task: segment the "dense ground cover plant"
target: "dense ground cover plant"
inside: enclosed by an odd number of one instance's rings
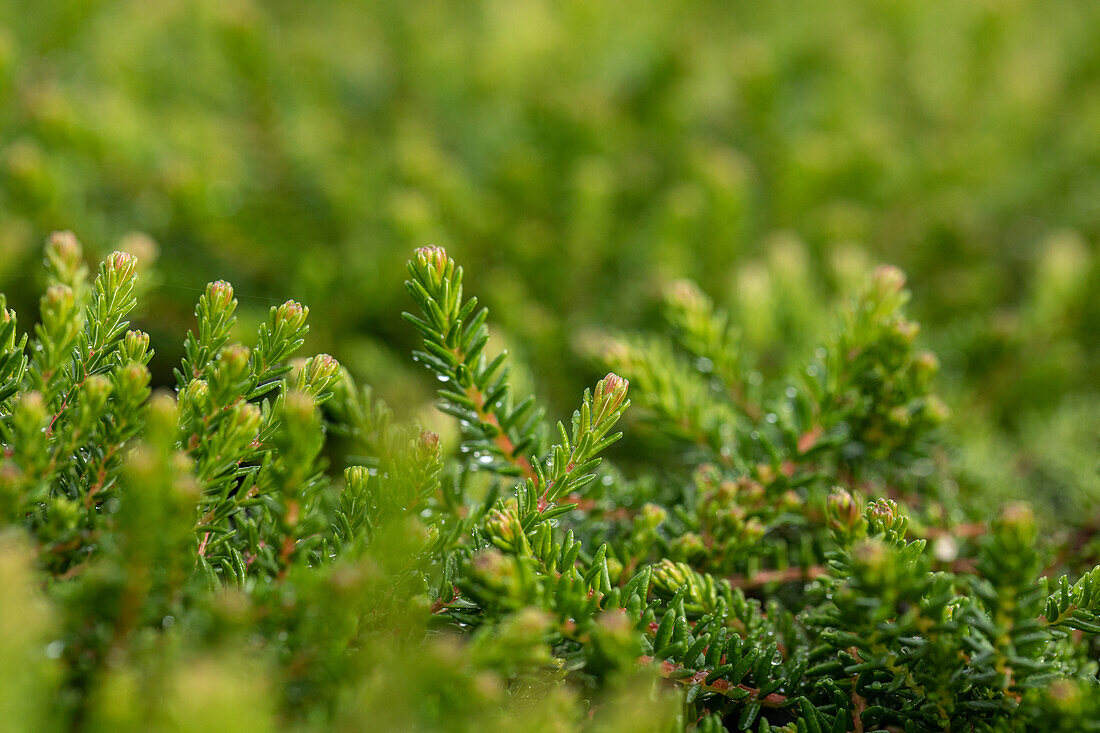
[[[195,298],[212,271],[236,284],[243,319],[259,319],[288,292],[326,314],[311,330],[317,348],[340,354],[402,413],[415,412],[431,395],[406,364],[412,334],[398,320],[406,295],[390,275],[419,243],[436,241],[461,258],[519,368],[516,376],[558,414],[599,374],[574,346],[587,327],[639,328],[653,314],[652,295],[673,279],[691,277],[742,325],[745,351],[762,355],[768,379],[807,357],[786,348],[811,342],[867,260],[895,262],[921,284],[911,307],[943,363],[941,388],[956,410],[960,491],[988,500],[1034,496],[1045,533],[1094,534],[1100,493],[1095,464],[1100,332],[1100,206],[1099,6],[1089,0],[868,4],[786,0],[776,3],[521,0],[326,2],[318,13],[286,0],[216,0],[76,2],[0,0],[0,288],[19,312],[30,312],[39,294],[31,273],[42,239],[61,223],[79,231],[96,257],[120,247],[149,258],[149,234],[160,246],[163,286],[142,299],[154,317],[140,320],[164,357],[151,363],[154,385],[171,385]]]
[[[988,523],[964,525],[938,432],[949,411],[932,390],[938,360],[915,345],[919,328],[905,315],[904,276],[892,266],[876,269],[849,299],[803,364],[774,379],[760,379],[732,318],[688,281],[670,287],[665,309],[672,336],[603,335],[596,349],[613,370],[584,393],[571,417],[553,427],[536,401],[515,387],[508,358],[488,338],[489,312],[463,290],[463,272],[441,247],[420,248],[409,263],[407,289],[418,310],[405,317],[423,344],[413,357],[438,379],[438,407],[458,423],[454,442],[400,421],[327,354],[301,358],[309,310],[293,300],[273,307],[245,346],[232,285],[214,281],[200,296],[171,392],[150,389],[150,338],[129,326],[142,272],[133,255],[115,251],[91,279],[75,236],[56,233],[46,245],[47,285],[31,335],[0,301],[0,595],[0,644],[8,667],[0,688],[0,721],[13,730],[514,730],[1093,730],[1100,727],[1096,637],[1100,630],[1100,568],[1080,570],[1076,549],[1051,557],[1026,504],[1008,504]],[[620,468],[602,462],[635,411],[644,419],[627,425],[642,447],[624,452]]]

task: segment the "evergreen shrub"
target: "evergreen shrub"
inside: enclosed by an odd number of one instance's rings
[[[405,318],[423,343],[413,357],[438,379],[438,407],[458,423],[455,441],[401,422],[326,353],[301,358],[310,310],[293,300],[272,308],[245,345],[232,285],[214,281],[201,293],[171,392],[151,390],[149,336],[129,327],[142,269],[130,253],[109,254],[91,279],[75,236],[60,232],[46,247],[47,286],[33,332],[27,335],[0,295],[0,659],[0,727],[9,730],[414,730],[769,731],[1100,730],[1096,637],[1100,629],[1100,569],[1077,569],[1076,547],[1050,547],[1026,504],[988,507],[990,522],[963,522],[941,426],[950,413],[934,392],[937,358],[916,346],[918,326],[906,317],[905,277],[894,267],[880,267],[854,292],[802,364],[766,381],[747,360],[736,323],[691,282],[677,282],[665,296],[666,334],[601,334],[590,348],[613,371],[583,393],[571,418],[555,423],[512,379],[508,355],[490,344],[488,311],[463,291],[463,270],[439,247],[418,248],[408,265],[407,289],[417,310]],[[638,447],[612,463],[624,425]]]

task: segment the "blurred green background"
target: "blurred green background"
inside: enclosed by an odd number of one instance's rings
[[[1100,507],[1096,446],[1100,429],[1100,49],[1100,4],[1090,0],[844,3],[823,1],[731,2],[688,0],[676,3],[509,0],[450,2],[0,0],[0,286],[28,322],[37,299],[40,245],[51,229],[73,229],[95,256],[122,245],[159,258],[141,323],[155,338],[159,380],[166,383],[201,285],[219,277],[235,282],[244,310],[258,313],[290,296],[312,307],[311,349],[329,351],[410,414],[430,400],[430,380],[414,371],[407,355],[415,339],[397,315],[406,307],[403,263],[415,245],[442,244],[468,269],[468,287],[491,307],[495,338],[515,351],[532,386],[562,415],[599,369],[583,347],[597,328],[647,328],[662,288],[678,277],[692,277],[742,323],[747,346],[778,372],[795,350],[828,332],[828,305],[870,265],[891,261],[908,272],[924,343],[940,353],[962,488],[1028,498],[1084,522]]]

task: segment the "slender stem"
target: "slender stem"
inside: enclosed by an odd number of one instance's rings
[[[778,708],[786,702],[787,698],[779,693],[772,693],[763,697],[759,697],[759,689],[742,684],[734,685],[727,680],[719,678],[708,684],[704,681],[711,671],[702,669],[687,677],[674,677],[679,671],[684,669],[683,665],[677,664],[664,660],[657,668],[660,675],[666,678],[673,678],[676,682],[686,685],[699,685],[705,690],[727,695],[735,688],[748,692],[751,701],[770,708]],[[646,665],[650,664],[654,661],[652,656],[641,656],[637,660],[639,664]]]

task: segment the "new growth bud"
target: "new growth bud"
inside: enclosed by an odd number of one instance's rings
[[[1084,697],[1080,685],[1075,680],[1067,679],[1059,679],[1051,682],[1047,693],[1051,701],[1058,710],[1064,713],[1072,714],[1079,713]]]
[[[937,373],[940,365],[938,357],[932,351],[920,351],[914,358],[913,365],[919,377],[929,379]]]
[[[262,413],[259,407],[252,403],[242,402],[235,407],[232,413],[230,423],[232,428],[243,434],[253,435],[259,430],[262,420]]]
[[[1000,516],[993,524],[996,535],[1008,541],[1010,545],[1029,546],[1034,542],[1037,532],[1037,527],[1034,512],[1028,504],[1023,502],[1013,502],[1006,505],[1002,510]]]
[[[764,524],[758,519],[754,517],[746,521],[742,530],[741,536],[741,540],[748,544],[755,544],[763,537],[767,530]]]
[[[105,375],[95,374],[87,377],[84,382],[80,391],[81,399],[86,402],[97,406],[102,410],[102,406],[111,393],[112,387],[110,380]]]
[[[653,566],[652,582],[658,588],[668,593],[675,593],[681,586],[686,585],[694,574],[690,567],[683,563],[674,562],[666,558]]]
[[[70,332],[79,324],[80,318],[75,312],[75,294],[71,287],[60,283],[49,286],[46,292],[42,297],[40,305],[42,317],[42,325],[55,341],[64,343],[68,340],[63,334]]]
[[[74,420],[75,429],[81,433],[92,430],[103,414],[108,399],[112,393],[113,386],[109,378],[101,374],[95,374],[87,377],[79,389]]]
[[[486,587],[498,593],[509,594],[513,591],[516,584],[516,565],[499,551],[495,549],[489,548],[481,551],[471,557],[469,563],[469,570],[475,581]]]
[[[852,547],[851,555],[854,567],[858,571],[868,572],[873,577],[881,575],[889,558],[887,546],[879,539],[863,539]]]
[[[143,353],[148,350],[150,341],[149,334],[139,330],[131,330],[126,333],[124,340],[124,346],[132,353]]]
[[[827,509],[830,525],[835,529],[845,532],[855,530],[863,521],[863,500],[858,494],[854,495],[840,487],[835,487],[828,499]]]
[[[708,298],[693,281],[686,279],[680,279],[673,282],[666,292],[666,299],[670,305],[686,312],[695,312],[709,309],[711,305]]]
[[[328,354],[319,354],[306,360],[301,364],[296,382],[299,389],[316,396],[328,390],[340,375],[340,363]]]
[[[210,390],[209,383],[203,379],[193,379],[179,392],[179,402],[181,411],[186,415],[195,414],[204,414],[208,406],[210,397]]]
[[[438,456],[440,451],[440,439],[437,433],[429,431],[421,431],[419,435],[419,443],[421,448],[433,456]]]
[[[275,315],[275,321],[276,327],[285,326],[294,331],[301,329],[304,325],[308,314],[308,308],[298,302],[293,300],[289,300],[277,308]]]
[[[47,267],[58,281],[70,285],[75,285],[76,281],[82,276],[83,265],[82,258],[82,247],[74,234],[70,231],[59,231],[51,234],[47,241],[45,253]]]
[[[445,250],[441,247],[433,245],[416,248],[414,255],[418,264],[423,268],[433,271],[438,277],[442,278],[446,270],[449,259]]]
[[[37,391],[31,391],[23,394],[16,407],[13,417],[17,426],[27,433],[33,433],[44,423],[47,417],[46,405],[42,394]]]
[[[522,526],[516,512],[517,507],[515,499],[511,499],[503,505],[489,512],[485,520],[485,529],[494,545],[505,550],[520,550],[524,544],[522,540],[524,536]]]
[[[352,466],[345,469],[344,473],[345,491],[349,490],[353,493],[358,493],[366,491],[370,478],[370,470],[365,466]]]
[[[210,388],[216,402],[221,405],[227,404],[237,398],[249,377],[251,352],[249,348],[240,344],[229,344],[219,352],[210,382]]]
[[[698,533],[692,532],[685,532],[673,540],[670,544],[670,549],[674,556],[689,561],[702,556],[706,553],[707,549],[706,545],[702,537]]]
[[[951,415],[951,410],[937,395],[929,395],[925,400],[924,409],[923,413],[930,422],[935,425],[941,424],[947,421]]]
[[[134,255],[124,252],[116,250],[106,257],[105,265],[107,272],[117,278],[118,282],[124,282],[132,278],[136,271],[137,263],[137,259]]]
[[[900,405],[890,409],[888,414],[889,422],[895,427],[903,429],[909,427],[911,416],[909,409],[905,406]]]
[[[165,392],[158,392],[151,398],[146,414],[146,432],[157,442],[163,444],[170,444],[174,442],[178,416],[178,408],[176,402],[171,395]]]
[[[870,507],[868,511],[868,517],[871,521],[879,523],[885,528],[889,528],[894,524],[898,517],[898,508],[896,502],[890,499],[878,498]]]
[[[1016,527],[1026,527],[1034,524],[1034,513],[1030,506],[1023,502],[1013,502],[1004,507],[1001,514],[1000,520],[1005,526]]]
[[[899,293],[904,287],[906,282],[906,278],[904,274],[898,267],[891,265],[883,265],[876,268],[873,274],[872,280],[875,290],[883,295],[889,295]]]
[[[125,402],[139,404],[144,401],[151,377],[149,369],[139,362],[131,361],[118,370],[115,378],[116,386],[116,393],[120,395]]]
[[[247,367],[251,352],[248,347],[240,344],[230,344],[221,350],[219,354],[218,361],[225,368],[234,373],[243,372]]]
[[[657,504],[647,502],[641,509],[635,522],[639,530],[646,531],[653,531],[664,522],[667,518],[668,513],[666,509]]]
[[[286,394],[284,406],[284,416],[290,431],[311,429],[318,420],[317,407],[311,395],[294,390]]]
[[[620,409],[626,397],[630,382],[612,373],[610,373],[597,383],[593,397],[593,405],[594,421],[597,425],[607,416]]]
[[[51,311],[65,311],[71,308],[74,302],[74,294],[72,289],[68,285],[60,284],[55,284],[48,287],[44,297],[43,302]]]
[[[913,343],[920,331],[920,327],[918,323],[901,318],[894,323],[893,329],[895,334],[905,343]]]
[[[47,257],[74,266],[78,265],[82,256],[82,248],[75,234],[70,230],[52,232],[47,240],[46,251]]]
[[[222,280],[208,283],[206,290],[205,297],[214,311],[223,311],[228,309],[235,304],[233,288],[231,284]]]

